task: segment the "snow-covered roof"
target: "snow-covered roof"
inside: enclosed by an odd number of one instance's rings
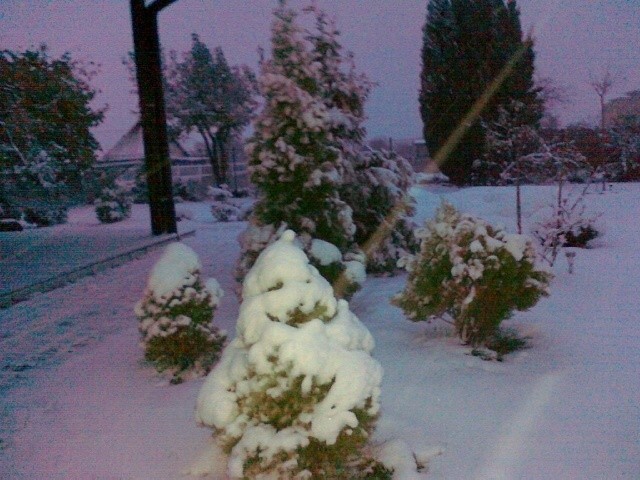
[[[141,123],[137,122],[114,146],[97,161],[106,163],[117,162],[138,161],[144,159],[144,152],[142,130]],[[190,155],[176,140],[169,143],[169,151],[171,159],[189,157]]]

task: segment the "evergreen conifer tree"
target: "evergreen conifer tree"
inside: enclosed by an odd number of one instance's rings
[[[272,58],[262,63],[262,74],[259,80],[265,101],[264,108],[254,124],[255,133],[248,143],[249,162],[252,181],[261,192],[254,211],[258,223],[264,225],[286,223],[289,228],[329,242],[344,251],[352,241],[355,228],[351,219],[351,209],[338,197],[337,186],[342,180],[343,158],[333,144],[332,127],[333,121],[323,95],[321,65],[314,60],[312,50],[300,26],[296,24],[296,12],[282,2],[275,12],[275,19],[272,29]]]
[[[441,170],[457,185],[471,182],[471,171],[474,160],[482,158],[484,151],[485,133],[480,120],[490,121],[497,117],[498,107],[512,100],[522,102],[529,110],[529,124],[536,125],[541,115],[540,102],[533,84],[534,55],[531,41],[523,39],[518,9],[514,0],[510,0],[505,4],[504,0],[434,0],[429,3],[423,37],[420,109],[424,125],[424,135],[431,154],[439,157]],[[490,92],[492,84],[507,67],[507,75],[492,94],[483,99],[483,108],[468,116],[478,101]],[[464,133],[457,142],[438,154],[457,128],[464,128]]]
[[[333,479],[390,478],[390,472],[375,461],[365,449],[378,412],[382,368],[370,355],[375,342],[367,329],[350,310],[347,301],[335,299],[332,287],[316,270],[296,242],[293,231],[285,231],[281,238],[263,251],[246,277],[243,286],[243,299],[237,325],[237,335],[224,352],[220,362],[207,378],[198,397],[196,416],[198,421],[216,430],[216,442],[228,455],[227,473],[230,478],[329,478]]]

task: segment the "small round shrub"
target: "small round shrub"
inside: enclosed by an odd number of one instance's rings
[[[200,273],[201,266],[195,252],[184,244],[174,243],[169,246],[152,271],[143,297],[135,307],[135,312],[140,322],[139,326],[146,359],[154,363],[159,371],[169,370],[174,376],[174,380],[179,380],[188,372],[196,376],[206,374],[215,362],[224,343],[225,337],[218,329],[211,324],[214,313],[223,292],[215,279],[202,280]]]
[[[409,275],[405,290],[394,298],[394,303],[402,308],[412,321],[427,320],[431,317],[448,314],[453,318],[456,332],[465,343],[474,346],[480,345],[495,333],[501,322],[511,316],[514,310],[528,310],[543,296],[548,295],[548,286],[551,276],[549,272],[536,268],[536,253],[531,238],[522,235],[508,234],[501,228],[497,228],[480,219],[467,214],[460,214],[451,204],[443,203],[436,214],[436,218],[426,224],[426,228],[420,232],[421,245],[419,254],[406,260]]]
[[[131,212],[131,208],[132,200],[127,190],[116,184],[112,184],[104,187],[100,192],[98,197],[94,202],[96,214],[98,219],[101,223],[113,223],[121,221],[129,217]]]

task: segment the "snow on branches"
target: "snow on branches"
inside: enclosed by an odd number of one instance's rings
[[[379,409],[381,366],[369,355],[375,344],[370,333],[350,310],[347,301],[334,298],[332,287],[310,263],[291,231],[285,231],[278,240],[263,251],[244,280],[243,295],[237,326],[237,337],[225,350],[219,364],[206,379],[197,400],[197,421],[215,429],[217,441],[228,455],[228,475],[233,478],[361,478],[358,472],[369,467],[373,461],[363,456],[363,450]],[[316,245],[315,249],[323,250],[324,245]]]
[[[218,282],[212,278],[203,281],[200,273],[201,265],[196,253],[186,245],[177,242],[169,245],[151,272],[143,297],[135,306],[135,313],[139,320],[139,330],[142,336],[142,345],[145,349],[145,358],[154,363],[159,371],[167,370],[174,376],[172,381],[178,382],[182,380],[185,373],[196,375],[206,374],[216,360],[226,337],[211,323],[214,312],[223,294]]]
[[[495,333],[501,322],[510,317],[514,310],[527,310],[537,303],[541,296],[547,295],[551,274],[536,267],[536,251],[531,239],[527,236],[506,233],[502,228],[493,227],[483,220],[467,214],[460,214],[451,204],[443,203],[433,220],[427,223],[420,235],[422,241],[420,253],[406,261],[409,277],[404,291],[393,299],[413,321],[422,321],[434,316],[450,315],[453,319],[456,331],[464,342],[476,346],[480,345]]]

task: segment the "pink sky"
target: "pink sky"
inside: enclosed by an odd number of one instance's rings
[[[590,72],[599,75],[608,67],[619,76],[611,98],[633,89],[640,89],[640,0],[519,0],[524,28],[533,27],[536,39],[537,69],[539,75],[553,78],[570,92],[573,103],[556,112],[564,123],[585,120],[595,124],[598,114],[597,98],[588,84]],[[98,105],[109,104],[105,122],[95,130],[104,150],[110,148],[135,120],[132,112],[138,100],[130,94],[131,86],[121,59],[132,47],[128,0],[0,0],[0,48],[20,49],[46,42],[55,55],[69,50],[75,59],[92,60],[101,64],[101,72],[92,83],[102,91],[97,100]],[[418,112],[418,99],[421,39],[427,1],[423,0],[317,0],[318,4],[336,17],[344,46],[355,53],[357,67],[378,84],[367,105],[369,135],[401,138],[421,136],[422,125]],[[190,47],[190,33],[195,32],[211,47],[221,45],[230,63],[257,66],[257,45],[268,46],[271,11],[276,4],[275,0],[179,0],[161,14],[161,40],[165,49],[183,51]],[[293,6],[309,3],[293,0]]]

